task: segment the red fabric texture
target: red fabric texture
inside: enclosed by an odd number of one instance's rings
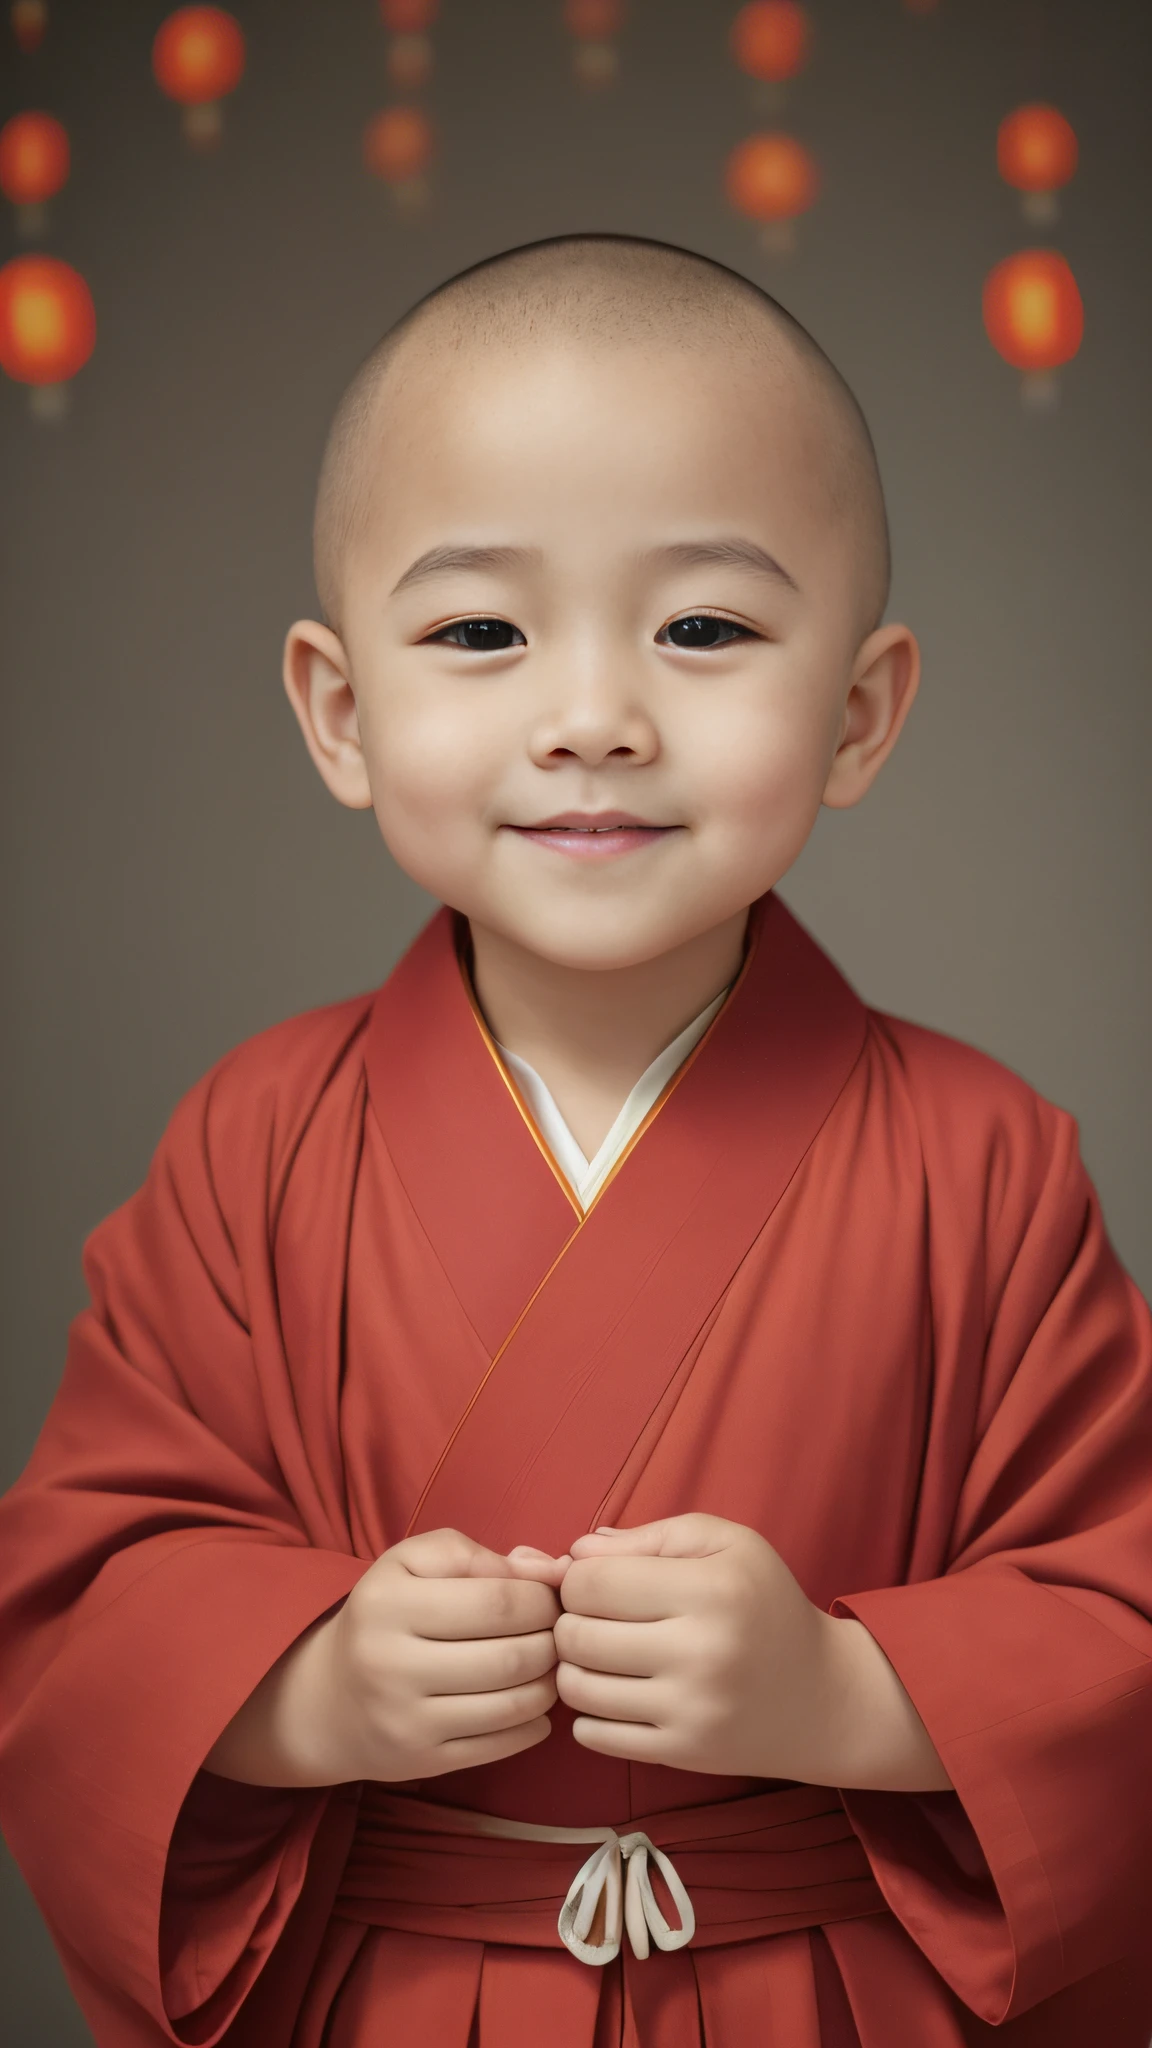
[[[141,1192],[95,1233],[85,1255],[93,1305],[76,1322],[63,1384],[27,1473],[0,1510],[0,1815],[102,2048],[226,2042],[228,2048],[365,2048],[381,2038],[463,2048],[745,2047],[952,2048],[1003,2038],[1018,2048],[1144,2048],[1152,2025],[1152,1623],[1152,1340],[1147,1309],[1111,1252],[1068,1117],[978,1052],[865,1008],[775,897],[757,907],[746,973],[653,1121],[581,1223],[516,1106],[467,999],[448,913],[435,919],[380,992],[279,1026],[228,1056],[179,1107]],[[827,1794],[620,1763],[579,1749],[560,1710],[548,1743],[502,1764],[402,1788],[278,1793],[225,1784],[201,1768],[216,1737],[272,1661],[407,1529],[452,1524],[489,1543],[562,1547],[597,1520],[639,1521],[695,1508],[759,1528],[819,1604],[857,1615],[881,1643],[920,1709],[957,1789],[949,1794]],[[530,1938],[510,1930],[504,1890],[536,1857],[491,1840],[446,1860],[427,1900],[428,1844],[415,1844],[409,1916],[443,1916],[400,1927],[402,1831],[379,1826],[397,1796],[569,1827],[658,1817],[691,1858],[716,1855],[722,1903],[689,1949],[592,1970],[550,1944],[541,1901]],[[856,1916],[763,1931],[771,1847],[738,1850],[741,1825],[781,1800],[837,1817],[835,1844],[871,1903]],[[548,1849],[535,1873],[550,1914],[565,1860]],[[730,1807],[730,1837],[695,1832]]]

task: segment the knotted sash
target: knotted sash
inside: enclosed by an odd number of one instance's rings
[[[863,2048],[964,2048],[965,2035],[944,1985],[890,1913],[835,1791],[805,1785],[628,1820],[626,1832],[641,1832],[669,1858],[692,1901],[696,1923],[690,1947],[644,1960],[625,1943],[621,1977],[579,1966],[565,1953],[557,1923],[580,1853],[570,1844],[480,1836],[467,1813],[367,1785],[355,1840],[333,1912],[329,1983],[300,2029],[297,2048],[359,2048],[366,2039],[435,2040],[438,2048],[538,2048],[592,2048],[609,2039],[647,2048],[820,2048],[852,2042]],[[820,2000],[809,1931],[819,1928],[825,1934],[839,1988],[830,2014]],[[345,1977],[350,1994],[326,2017]]]
[[[558,1841],[512,1839],[479,1834],[467,1812],[367,1785],[356,1833],[334,1910],[344,1920],[398,1931],[536,1948],[561,1948],[558,1921],[584,1853],[569,1838]],[[691,1901],[695,1919],[694,1947],[719,1945],[852,1919],[887,1910],[863,1849],[834,1790],[800,1786],[620,1821],[623,1834],[642,1834],[670,1860]],[[677,1907],[665,1897],[662,1908],[675,1923]],[[657,1869],[653,1890],[663,1890]]]

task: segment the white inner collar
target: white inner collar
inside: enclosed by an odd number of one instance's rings
[[[552,1157],[573,1190],[582,1208],[587,1210],[664,1088],[705,1033],[729,993],[726,988],[656,1057],[631,1090],[593,1159],[589,1161],[574,1138],[545,1082],[526,1060],[501,1045],[496,1046],[515,1082]]]

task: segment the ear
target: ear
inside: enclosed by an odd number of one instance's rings
[[[848,808],[860,801],[867,792],[894,747],[914,699],[920,679],[920,656],[918,644],[910,629],[897,623],[878,628],[863,641],[855,659],[837,747],[821,801],[830,808]]]
[[[291,626],[286,639],[283,662],[283,682],[311,756],[329,790],[345,807],[368,808],[372,801],[346,652],[340,639],[327,625],[304,619]]]

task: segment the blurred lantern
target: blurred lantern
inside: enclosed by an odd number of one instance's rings
[[[1056,368],[1073,358],[1081,345],[1084,324],[1082,300],[1071,269],[1063,257],[1050,249],[1033,249],[1013,254],[994,266],[983,287],[983,320],[989,338],[1001,357],[1023,373],[1022,396],[1027,404],[1049,407],[1057,398]]]
[[[439,12],[439,0],[380,0],[380,13],[385,29],[396,35],[422,34],[433,24]]]
[[[234,16],[216,6],[189,6],[177,9],[162,24],[155,37],[152,54],[153,71],[160,89],[183,108],[182,123],[186,139],[198,148],[211,148],[218,142],[222,131],[221,99],[234,91],[245,68],[245,39]]]
[[[37,254],[17,257],[0,269],[0,366],[12,379],[29,385],[31,408],[36,417],[46,420],[61,419],[67,407],[70,380],[91,356],[96,336],[95,308],[86,282],[72,267],[55,258]]]
[[[736,16],[730,32],[730,47],[738,67],[761,85],[761,99],[770,106],[782,102],[784,84],[804,68],[810,55],[811,29],[806,10],[794,0],[749,0]]]
[[[762,244],[773,254],[788,254],[795,245],[795,219],[813,205],[820,191],[820,172],[811,154],[791,136],[778,132],[762,132],[749,137],[735,147],[727,160],[725,183],[727,197],[734,208],[760,224]]]
[[[997,165],[1002,178],[1021,193],[1024,216],[1040,226],[1052,223],[1058,216],[1057,191],[1070,181],[1078,165],[1078,140],[1070,123],[1055,107],[1042,103],[1031,103],[1017,108],[1002,121],[997,134]]]
[[[398,205],[405,209],[413,209],[423,204],[428,196],[425,174],[434,152],[434,136],[428,118],[420,108],[408,105],[394,105],[383,110],[371,120],[364,133],[362,154],[365,168],[389,186]]]
[[[11,10],[11,21],[13,34],[19,48],[27,54],[37,49],[42,41],[47,27],[47,8],[44,0],[14,0]]]
[[[433,69],[433,50],[427,32],[439,13],[439,0],[380,0],[380,13],[384,25],[391,35],[386,61],[389,80],[401,91],[417,91],[427,84]]]
[[[47,226],[47,202],[67,181],[71,161],[67,132],[59,121],[46,113],[30,111],[13,116],[0,131],[0,190],[15,205],[18,231],[25,237],[42,235]]]
[[[625,11],[624,0],[564,0],[564,24],[574,41],[573,64],[575,76],[582,85],[595,89],[612,85],[618,77],[619,57],[615,44],[623,26]]]

